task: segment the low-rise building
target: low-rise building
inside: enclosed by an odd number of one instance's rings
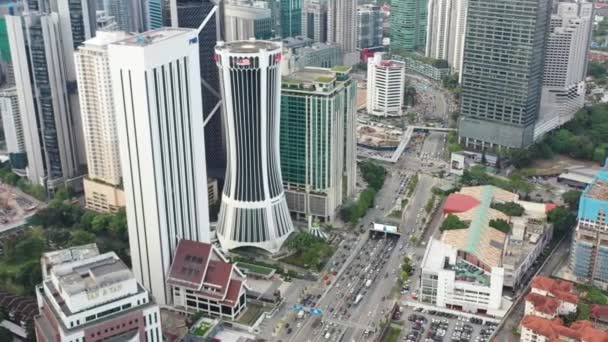
[[[580,342],[589,342],[604,341],[608,340],[608,332],[603,331],[594,327],[590,321],[577,321],[573,323],[568,327],[563,324],[561,320],[557,319],[553,320],[532,315],[526,315],[521,322],[521,342],[546,342],[557,341]]]
[[[163,340],[158,306],[150,298],[148,291],[140,285],[129,268],[112,252],[100,254],[95,243],[42,254],[41,262],[43,282],[35,288],[40,314],[34,318],[37,342],[58,342],[69,341],[73,342],[122,341],[159,342]]]
[[[548,319],[553,319],[558,318],[558,316],[571,314],[576,312],[579,299],[578,295],[574,291],[573,283],[554,279],[543,276],[536,276],[532,283],[530,293],[525,298],[525,315],[532,315]]]
[[[215,246],[211,244],[181,239],[178,243],[166,283],[171,289],[173,303],[176,308],[189,312],[201,311],[210,316],[232,319],[236,319],[246,307],[246,296],[247,286],[245,282],[246,277],[239,269],[229,262]]]
[[[449,195],[443,208],[444,214],[456,216],[462,227],[444,229],[438,237],[430,239],[422,264],[421,300],[442,307],[502,317],[511,303],[504,302],[502,297],[503,287],[515,287],[545,246],[550,241],[552,228],[546,221],[546,211],[554,207],[549,205],[520,201],[518,195],[493,186],[463,187],[460,192]],[[520,205],[525,209],[521,217],[511,217],[495,207],[500,204],[504,205],[511,202],[513,206]],[[496,222],[501,220],[508,225],[510,231],[496,228]]]

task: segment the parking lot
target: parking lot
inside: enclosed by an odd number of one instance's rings
[[[490,337],[498,323],[486,321],[480,318],[460,316],[455,314],[432,310],[424,310],[421,308],[417,308],[406,316],[398,316],[403,322],[403,327],[401,335],[401,340],[407,342],[451,342],[488,342]]]

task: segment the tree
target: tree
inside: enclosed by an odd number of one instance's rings
[[[604,62],[594,61],[592,61],[588,64],[587,75],[592,77],[595,78],[602,78],[606,76],[607,72],[607,68]]]
[[[567,204],[569,209],[572,210],[577,210],[578,208],[580,198],[581,194],[581,191],[575,190],[571,190],[566,192],[562,195],[562,197],[563,201]]]
[[[440,227],[440,231],[459,229],[463,229],[468,228],[469,224],[465,222],[460,220],[459,217],[453,214],[448,214],[448,215],[444,220]]]
[[[45,248],[45,243],[41,238],[33,237],[22,240],[15,245],[14,260],[17,263],[23,263],[30,260],[35,259],[39,259]]]
[[[498,230],[506,234],[510,233],[511,228],[508,222],[503,219],[493,219],[489,221],[489,226]]]
[[[0,341],[13,341],[13,336],[11,332],[7,328],[3,327],[0,326]]]
[[[515,202],[508,202],[502,203],[496,202],[491,204],[491,208],[495,209],[504,213],[505,215],[510,216],[518,216],[516,217],[522,216],[525,210],[521,205]]]
[[[553,223],[554,229],[554,238],[560,238],[570,233],[571,228],[573,227],[576,222],[576,216],[567,209],[561,206],[553,209],[547,214],[548,221]]]
[[[39,284],[42,280],[41,267],[38,259],[35,259],[20,265],[19,269],[15,275],[15,281],[26,289],[31,293],[35,292],[32,284]]]
[[[93,234],[89,232],[82,230],[77,230],[73,232],[69,243],[71,247],[72,246],[76,246],[83,245],[95,242],[97,237]]]

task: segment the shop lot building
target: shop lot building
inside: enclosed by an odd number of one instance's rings
[[[451,194],[447,199],[443,209],[445,215],[455,215],[461,223],[461,228],[445,230],[437,237],[430,240],[422,262],[421,289],[420,300],[441,307],[502,317],[511,303],[502,297],[503,287],[517,286],[519,280],[529,269],[537,257],[551,239],[552,227],[546,220],[546,212],[554,206],[520,201],[518,195],[493,186],[464,187],[459,193]],[[521,206],[523,210],[522,216],[512,217],[494,207],[507,204]],[[508,234],[496,228],[496,221],[502,221],[510,226]]]

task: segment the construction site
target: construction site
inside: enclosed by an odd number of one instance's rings
[[[26,217],[33,215],[40,204],[40,202],[33,198],[12,187],[5,184],[0,184],[0,232],[22,223]]]

